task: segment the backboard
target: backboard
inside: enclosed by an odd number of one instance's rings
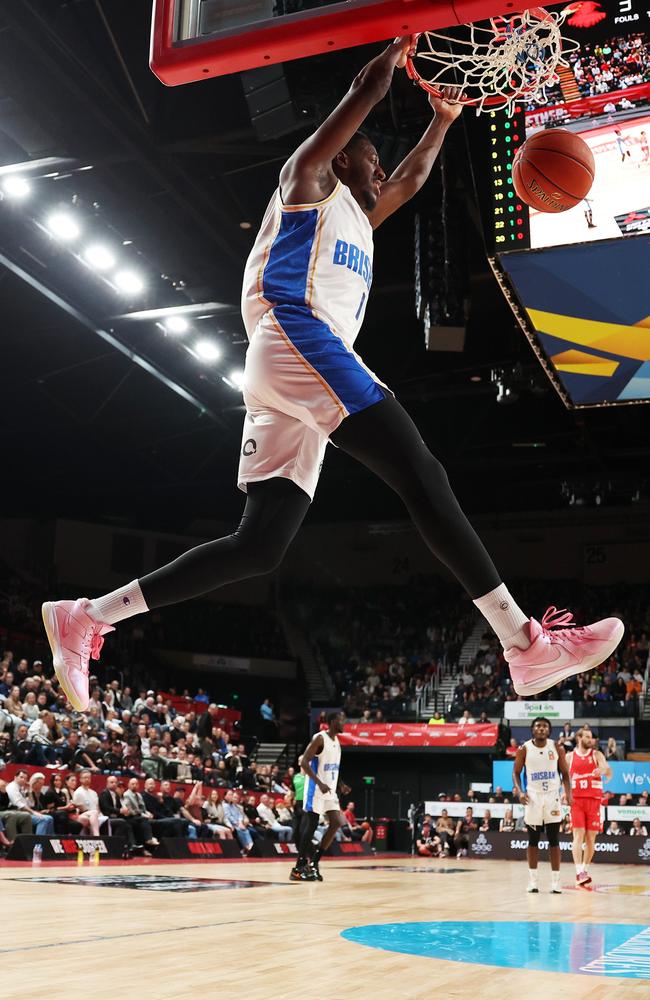
[[[524,9],[528,4],[514,0],[154,0],[150,65],[156,76],[166,85],[173,86],[395,37],[479,20]]]

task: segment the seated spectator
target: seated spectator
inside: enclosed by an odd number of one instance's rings
[[[242,806],[244,813],[248,820],[254,837],[255,835],[264,836],[265,830],[265,825],[257,809],[257,800],[255,795],[251,794],[243,797]]]
[[[279,842],[287,842],[291,840],[293,831],[291,825],[283,825],[279,820],[272,807],[269,795],[263,794],[257,807],[257,811],[260,818],[265,829],[276,834]]]
[[[208,826],[203,823],[203,818],[201,809],[203,801],[202,782],[195,782],[189,796],[185,799],[185,789],[176,789],[172,797],[178,805],[178,815],[189,822],[190,828],[194,827],[194,832],[189,834],[190,838],[211,839],[212,833]]]
[[[466,709],[458,720],[457,725],[472,725],[476,722],[475,718],[471,715],[470,711]]]
[[[474,819],[472,807],[468,807],[465,816],[457,821],[454,841],[454,845],[456,849],[456,855],[459,857],[467,855],[469,846],[469,834],[477,830],[477,824]]]
[[[453,842],[454,834],[454,825],[453,821],[449,815],[447,809],[443,809],[435,824],[436,835],[439,837],[442,844],[444,853],[446,854],[450,853]]]
[[[151,823],[153,816],[147,809],[139,789],[139,780],[135,776],[129,779],[127,789],[123,798],[124,805],[127,809],[126,818],[133,827],[137,843],[143,844],[146,849],[159,846],[159,842],[154,835]],[[148,854],[147,849],[144,854]]]
[[[516,738],[512,737],[509,742],[509,744],[505,751],[507,756],[512,758],[516,757],[519,748]]]
[[[253,837],[250,828],[249,822],[239,802],[239,798],[233,790],[228,790],[225,794],[223,802],[224,816],[226,823],[233,831],[242,849],[242,853],[249,854],[253,847]]]
[[[505,832],[507,833],[514,832],[515,828],[515,823],[512,809],[506,809],[504,815],[499,824],[499,832]]]
[[[12,804],[7,793],[7,784],[5,780],[0,777],[0,820],[4,824],[6,837],[12,843],[18,835],[32,835],[33,831],[32,819],[31,815],[16,808]]]
[[[429,720],[428,725],[441,725],[445,724],[445,718],[437,710]]]
[[[156,780],[152,777],[145,779],[142,796],[146,810],[152,817],[151,824],[154,835],[173,838],[184,838],[189,836],[189,829],[195,831],[196,827],[187,820],[181,817],[174,816],[164,803],[162,793],[156,792]]]
[[[365,821],[360,823],[356,817],[354,801],[349,801],[343,813],[343,817],[348,830],[351,840],[358,840],[367,843],[371,843],[373,838],[373,832],[371,824]]]
[[[124,805],[121,790],[118,786],[118,780],[116,776],[112,775],[106,779],[106,788],[98,794],[98,802],[101,815],[106,818],[109,832],[111,836],[123,837],[127,843],[125,858],[130,856],[135,846],[135,837],[132,824],[128,820],[128,808]]]
[[[623,761],[623,751],[618,745],[616,739],[613,737],[609,737],[607,743],[605,754],[606,760]]]
[[[486,809],[484,813],[483,818],[481,824],[478,828],[480,832],[489,832],[495,829],[495,822],[492,818],[490,809]]]
[[[632,822],[631,827],[629,831],[629,835],[634,836],[640,836],[647,837],[648,835],[647,829],[645,825],[642,825],[641,821],[639,817],[635,817]]]
[[[79,786],[73,791],[72,800],[78,811],[75,819],[83,825],[88,827],[91,836],[98,837],[100,833],[100,827],[107,817],[102,814],[99,806],[98,795],[91,786],[91,772],[88,768],[79,773]]]
[[[148,756],[142,758],[142,769],[148,778],[153,778],[159,781],[164,777],[166,764],[164,757],[161,757],[160,752],[161,747],[159,743],[151,742]]]
[[[295,834],[296,815],[294,805],[294,794],[292,790],[280,798],[276,798],[275,808],[279,821],[284,825],[289,825]]]
[[[427,813],[423,819],[421,830],[419,835],[416,839],[416,848],[418,855],[428,857],[439,857],[442,853],[442,843],[439,837],[435,833],[432,827],[431,816]]]
[[[52,836],[54,832],[54,822],[52,816],[31,806],[29,800],[29,785],[28,772],[22,769],[17,771],[12,782],[6,785],[6,793],[9,799],[10,807],[30,815],[34,834],[38,836]],[[44,781],[44,775],[40,774],[39,777]]]
[[[220,800],[219,795],[216,789],[212,789],[209,793],[208,798],[203,802],[202,809],[204,821],[211,831],[221,839],[233,840],[233,831],[227,826],[223,805]]]
[[[624,831],[620,827],[617,821],[614,820],[610,821],[606,830],[606,835],[618,836],[623,835]]]

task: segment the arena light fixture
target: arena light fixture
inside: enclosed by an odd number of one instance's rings
[[[241,369],[234,369],[229,373],[228,380],[232,385],[235,388],[239,390],[243,389],[244,379],[244,371]]]
[[[213,340],[203,339],[196,342],[194,346],[194,352],[200,360],[210,363],[216,362],[221,356],[222,352],[220,347]]]
[[[184,316],[178,315],[171,315],[164,320],[164,327],[167,332],[177,335],[181,335],[185,333],[189,330],[189,322]]]
[[[86,262],[94,268],[100,271],[106,271],[112,269],[116,263],[116,258],[114,253],[107,246],[100,244],[92,244],[86,248],[83,255]]]
[[[119,290],[127,294],[131,294],[135,295],[141,293],[145,287],[145,283],[141,275],[134,271],[130,270],[122,270],[117,272],[114,278],[114,282]]]
[[[18,200],[22,200],[30,195],[32,188],[28,181],[23,177],[19,175],[10,175],[3,180],[2,185],[2,189],[7,197]]]
[[[77,221],[70,212],[62,211],[55,211],[47,219],[46,226],[51,235],[64,242],[70,242],[78,238],[81,233],[81,229]]]

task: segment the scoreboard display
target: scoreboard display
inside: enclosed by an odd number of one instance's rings
[[[650,141],[650,6],[640,0],[605,2],[573,5],[561,32],[580,44],[559,70],[559,80],[546,90],[546,103],[518,104],[510,118],[503,110],[486,114],[490,163],[491,209],[490,222],[491,264],[503,290],[542,365],[567,407],[579,407],[650,403]],[[512,181],[512,164],[517,150],[532,133],[559,127],[575,132],[592,148],[596,169],[593,187],[583,201],[564,213],[544,213],[531,209],[518,199]]]

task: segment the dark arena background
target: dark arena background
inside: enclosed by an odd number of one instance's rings
[[[0,350],[2,493],[0,520],[0,873],[2,900],[0,995],[4,1000],[89,994],[96,1000],[240,995],[275,1000],[426,998],[432,995],[647,997],[650,974],[650,421],[650,14],[640,0],[573,4],[562,32],[578,44],[542,103],[522,101],[512,114],[462,112],[421,191],[376,233],[373,289],[356,349],[412,416],[518,603],[538,621],[549,606],[571,610],[579,626],[615,615],[626,625],[623,640],[606,662],[527,699],[516,694],[498,637],[448,570],[430,554],[396,494],[338,448],[329,446],[315,499],[281,566],[268,574],[120,622],[90,666],[90,707],[74,712],[58,683],[40,613],[43,601],[99,597],[236,528],[244,501],[236,483],[244,410],[242,383],[247,340],[239,307],[243,269],[283,163],[339,102],[357,72],[427,4],[376,0],[325,2],[121,0],[0,0]],[[539,892],[527,892],[529,836],[512,766],[538,715],[548,718],[557,747],[575,750],[578,731],[588,729],[607,762],[590,882],[576,882],[570,811],[564,795],[560,827],[561,893],[552,893],[547,840],[540,841]],[[513,157],[528,135],[558,126],[579,133],[595,154],[596,180],[587,200],[560,216],[529,211],[510,183]],[[302,817],[300,754],[339,709],[343,713],[339,831],[320,865],[323,880],[290,884]],[[165,86],[148,67],[153,7],[180,31],[169,65],[191,51],[193,23],[249,34],[231,50],[243,65],[263,19],[276,19],[295,48],[264,61],[179,86]],[[365,125],[390,176],[432,119],[426,95],[399,73]],[[513,5],[484,2],[430,5],[442,25],[508,13]],[[319,48],[318,24],[330,6],[342,37]]]

